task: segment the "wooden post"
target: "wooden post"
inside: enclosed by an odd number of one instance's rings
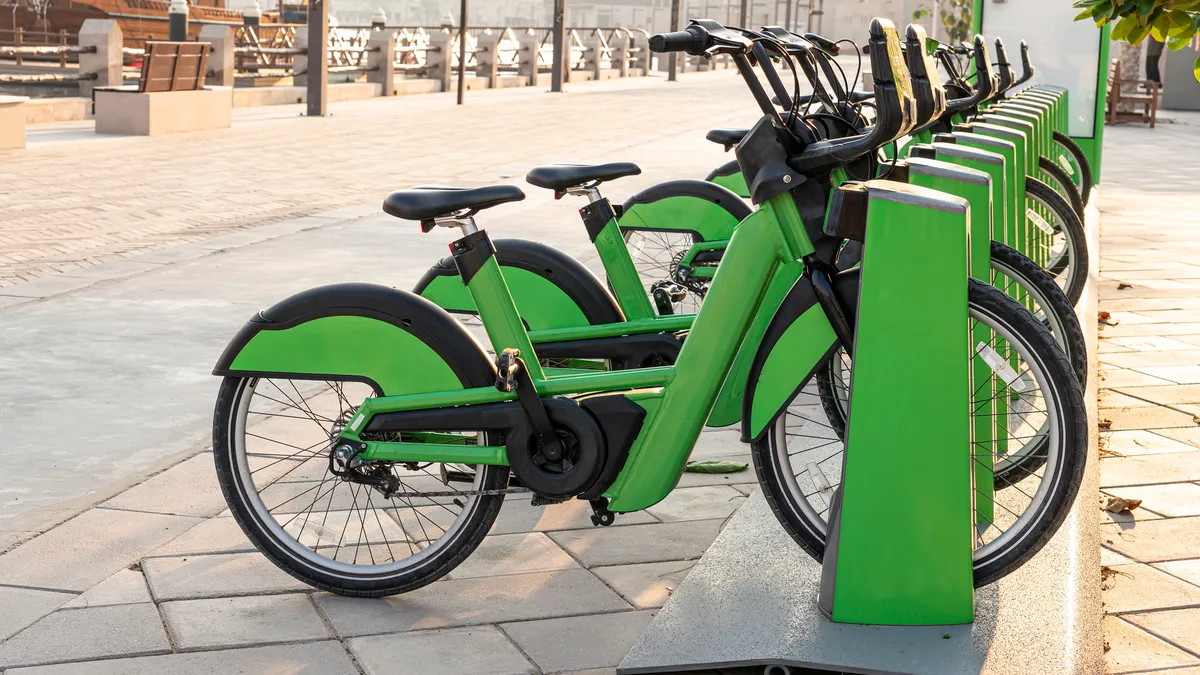
[[[466,49],[468,17],[468,0],[461,0],[460,13],[459,54],[458,82],[457,93],[457,104],[462,105],[464,101],[467,56]]]
[[[16,46],[19,47],[23,45],[24,28],[19,26],[16,30]],[[15,64],[19,66],[23,65],[23,57],[18,53],[15,57]],[[15,4],[14,9],[15,11]]]
[[[680,20],[680,6],[681,0],[671,0],[670,24],[668,30],[670,32],[678,31]],[[668,56],[668,81],[677,81],[678,56],[677,52],[671,51]],[[647,53],[647,70],[651,61],[651,57]],[[649,49],[648,43],[645,49]]]
[[[739,19],[739,27],[746,28],[747,22],[748,21],[749,7],[750,0],[741,0],[741,5]]]
[[[306,88],[307,92],[307,116],[327,116],[327,88],[328,72],[329,8],[327,0],[310,0],[307,13],[308,43]]]
[[[564,63],[567,48],[565,29],[565,22],[566,0],[554,0],[553,26],[552,31],[553,52],[551,86],[551,92],[562,92],[562,87],[565,69],[569,64]]]
[[[65,47],[68,45],[68,38],[65,29],[60,29],[59,34],[59,42],[60,46]],[[65,52],[60,55],[60,67],[64,69],[67,65],[67,56]]]

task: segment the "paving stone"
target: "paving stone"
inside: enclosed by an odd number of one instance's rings
[[[489,535],[468,558],[451,572],[452,578],[457,579],[537,572],[547,572],[580,567],[574,560],[543,533],[526,533],[528,534]]]
[[[1143,562],[1156,562],[1187,559],[1196,557],[1196,551],[1200,551],[1200,517],[1168,518],[1138,522],[1135,528],[1123,529],[1116,525],[1105,525],[1101,527],[1101,543],[1125,555]]]
[[[523,620],[586,613],[608,612],[629,609],[629,605],[588,571],[582,569],[553,572],[441,581],[402,595],[378,599],[360,599],[321,593],[314,598],[336,631],[344,637]]]
[[[1189,452],[1105,458],[1100,464],[1102,488],[1194,481],[1200,480],[1200,453]]]
[[[1190,608],[1191,609],[1171,610],[1129,614],[1122,617],[1161,638],[1193,654],[1200,654],[1200,609]]]
[[[150,556],[168,556],[189,554],[247,552],[256,550],[253,544],[248,540],[238,524],[231,515],[210,518],[201,522],[171,541],[151,552]]]
[[[654,610],[587,616],[581,616],[515,623],[502,624],[501,627],[544,672],[552,672],[614,666],[618,665],[654,616]]]
[[[719,520],[681,522],[641,525],[591,531],[554,532],[550,534],[553,539],[587,567],[661,561],[698,559],[718,535],[723,521]]]
[[[1108,674],[1121,675],[1127,673],[1143,673],[1154,669],[1171,668],[1200,664],[1200,659],[1150,634],[1126,620],[1138,615],[1132,615],[1124,617],[1108,616],[1104,618],[1104,635],[1110,649],[1105,655]]]
[[[1162,378],[1149,375],[1142,372],[1122,368],[1108,367],[1101,367],[1100,372],[1100,385],[1107,387],[1119,387],[1165,385],[1175,384],[1172,380]]]
[[[1192,449],[1200,449],[1200,428],[1168,428],[1155,430],[1155,433],[1165,437],[1188,445]]]
[[[1183,351],[1159,352],[1151,351],[1129,352],[1103,355],[1097,358],[1100,362],[1122,368],[1127,368],[1142,372],[1151,372],[1147,369],[1176,369],[1183,371],[1195,364],[1200,363],[1200,349],[1194,349]],[[1165,377],[1155,374],[1154,376]]]
[[[703,487],[677,488],[659,503],[646,510],[662,522],[728,518],[745,500],[745,495],[729,486],[717,485]]]
[[[1134,564],[1109,567],[1117,574],[1105,586],[1102,596],[1106,612],[1110,614],[1121,614],[1167,608],[1200,605],[1200,588],[1176,578],[1148,565]]]
[[[307,595],[291,594],[287,595],[242,597],[175,601],[163,603],[161,609],[177,645],[183,650],[226,647],[308,640],[321,640],[329,637],[329,632]]]
[[[17,633],[54,611],[75,596],[70,593],[51,592],[0,586],[0,642]]]
[[[1196,586],[1200,587],[1200,558],[1195,558],[1191,559],[1154,563],[1153,566],[1170,574],[1180,578]],[[1200,554],[1199,550],[1196,554]]]
[[[589,529],[595,527],[590,520],[593,513],[589,503],[581,500],[570,500],[564,503],[545,506],[533,506],[526,500],[509,499],[505,501],[500,513],[490,532],[494,535],[536,531],[540,532],[573,529]],[[644,510],[630,513],[618,514],[614,527],[636,524],[658,522]]]
[[[1109,489],[1104,491],[1123,497],[1141,499],[1142,503],[1134,513],[1144,510],[1167,517],[1194,516],[1200,515],[1200,486],[1193,483],[1174,483],[1170,484],[1151,485],[1123,488],[1115,490]]]
[[[1100,562],[1102,566],[1111,566],[1128,564],[1136,562],[1135,561],[1102,545],[1100,551]]]
[[[211,453],[201,453],[165,471],[105,502],[101,506],[107,507],[176,515],[212,517],[226,507],[218,482]]]
[[[692,461],[701,461],[713,458],[748,453],[750,445],[741,443],[739,429],[706,429],[700,436],[689,457]]]
[[[1136,351],[1168,351],[1195,350],[1197,345],[1163,336],[1144,336],[1142,337],[1116,337],[1104,339],[1101,343],[1113,344]]]
[[[319,642],[140,657],[15,669],[7,672],[16,675],[162,675],[166,673],[173,675],[357,675],[358,671],[340,643],[336,641]]]
[[[1128,456],[1200,451],[1200,449],[1187,443],[1162,435],[1165,432],[1170,432],[1176,430],[1163,430],[1149,431],[1140,430],[1115,431],[1101,435],[1101,444],[1104,449],[1123,456]]]
[[[158,601],[243,595],[257,595],[291,591],[303,591],[310,587],[279,569],[259,552],[245,553],[149,558],[143,560],[142,567],[154,596]]]
[[[1116,431],[1130,429],[1153,429],[1174,427],[1193,428],[1197,426],[1193,414],[1160,406],[1144,406],[1140,407],[1110,408],[1101,408],[1098,412],[1099,419],[1108,419],[1111,423],[1110,428]]]
[[[354,638],[346,643],[367,675],[510,675],[535,673],[536,669],[498,628],[491,626],[468,627]]]
[[[139,604],[56,611],[0,645],[0,668],[110,657],[165,653],[170,651],[170,645],[158,614],[153,604]]]
[[[1127,395],[1115,389],[1100,389],[1098,392],[1098,405],[1099,409],[1134,407],[1151,407],[1160,405],[1159,402],[1138,398],[1132,395]],[[1129,388],[1133,390],[1142,389],[1152,389],[1152,387],[1143,387],[1139,388]]]
[[[1118,390],[1113,390],[1112,393],[1119,393],[1130,398],[1134,397],[1165,405],[1194,404],[1200,404],[1200,385],[1170,385],[1168,386],[1156,386],[1122,387]]]
[[[197,518],[124,511],[92,509],[0,556],[0,577],[5,583],[71,589],[83,592],[136,561],[147,552],[167,542],[198,522]]]
[[[637,608],[644,609],[661,607],[673,591],[683,580],[694,565],[693,561],[673,561],[669,562],[647,563],[592,568],[592,572]]]
[[[126,569],[120,571],[63,606],[64,609],[72,609],[129,604],[148,603],[152,600],[142,572]]]
[[[1157,366],[1136,368],[1136,370],[1150,376],[1181,384],[1200,384],[1200,366],[1194,365],[1176,365],[1174,366]]]

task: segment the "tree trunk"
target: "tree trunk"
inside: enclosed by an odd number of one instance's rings
[[[1141,69],[1143,50],[1142,44],[1135,46],[1121,41],[1120,46],[1120,72],[1122,80],[1132,80],[1141,79]],[[1118,112],[1131,112],[1136,113],[1141,111],[1142,104],[1123,102],[1118,106]],[[1137,94],[1136,85],[1126,84],[1121,87],[1121,94]]]

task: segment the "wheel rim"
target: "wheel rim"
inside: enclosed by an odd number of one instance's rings
[[[680,283],[677,277],[678,263],[691,248],[694,242],[693,234],[681,232],[652,230],[631,230],[624,233],[624,237],[637,272],[649,294],[655,282],[666,281]],[[708,284],[704,283],[688,287],[687,296],[680,302],[672,303],[673,313],[678,314],[697,314]]]
[[[1027,192],[1027,200],[1036,203],[1041,214],[1049,219],[1049,224],[1053,229],[1053,233],[1046,257],[1045,269],[1053,276],[1056,284],[1065,291],[1071,287],[1075,270],[1074,260],[1080,260],[1076,242],[1067,234],[1067,230],[1061,222],[1057,212],[1038,196]]]
[[[1020,544],[1035,522],[1045,511],[1060,479],[1061,443],[1058,431],[1062,426],[1059,402],[1046,385],[1046,369],[1034,352],[1016,338],[1013,330],[998,317],[971,306],[972,325],[982,320],[995,334],[990,346],[1003,356],[1007,356],[1006,347],[1015,347],[1021,355],[1021,379],[1028,393],[1022,392],[1016,401],[1010,401],[1010,409],[1017,408],[1016,419],[1009,419],[1009,439],[1025,440],[1019,452],[1006,454],[994,464],[997,481],[993,499],[997,509],[992,520],[976,525],[973,556],[977,567]],[[805,438],[797,439],[794,428],[789,429],[791,414],[783,414],[771,431],[772,456],[790,497],[808,528],[823,538],[827,535],[827,519],[831,495],[841,482],[844,444],[821,445],[830,439]],[[852,363],[839,349],[831,366],[832,387],[843,404]],[[1005,471],[1044,457],[1045,462],[1017,480],[1006,481],[1001,478]],[[819,467],[830,487],[822,491],[809,473],[812,463]],[[981,461],[994,448],[976,447],[973,453],[973,464]]]
[[[252,379],[244,380],[236,398],[234,423],[231,428],[236,486],[260,530],[304,563],[344,577],[390,576],[416,569],[456,542],[465,531],[463,526],[482,507],[479,496],[467,493],[458,498],[412,496],[416,493],[481,490],[486,472],[463,466],[447,467],[461,480],[445,481],[426,467],[407,468],[389,463],[387,470],[397,477],[401,490],[389,500],[372,486],[342,481],[330,472],[328,454],[340,425],[351,418],[364,397],[375,395],[370,386],[361,383]]]

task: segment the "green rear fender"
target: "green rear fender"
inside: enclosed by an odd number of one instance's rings
[[[696,180],[676,180],[656,185],[635,195],[623,204],[618,224],[622,231],[643,230],[690,232],[700,241],[727,240],[739,222],[751,214],[751,209],[742,198],[730,190],[714,183]]]
[[[625,318],[616,301],[602,282],[578,261],[556,249],[538,242],[516,239],[499,239],[494,241],[495,256],[520,315],[529,330],[568,328],[623,322]],[[450,312],[461,313],[477,313],[474,301],[462,282],[452,257],[446,257],[429,269],[414,288],[414,292]]]
[[[818,303],[811,281],[803,276],[791,289],[768,326],[751,365],[743,398],[742,439],[746,443],[758,440],[784,411],[789,403],[833,353],[838,345],[837,338],[825,313]],[[857,303],[860,269],[856,268],[836,274],[833,279],[834,292],[852,319]]]
[[[296,294],[261,312],[248,321],[225,350],[213,371],[216,375],[249,377],[253,376],[362,381],[371,384],[379,394],[391,396],[494,386],[496,369],[482,347],[458,321],[431,302],[412,293],[372,284],[347,283],[319,287]]]
[[[750,197],[749,190],[737,160],[732,160],[715,169],[707,176],[705,180],[729,189],[740,197],[746,199]]]

